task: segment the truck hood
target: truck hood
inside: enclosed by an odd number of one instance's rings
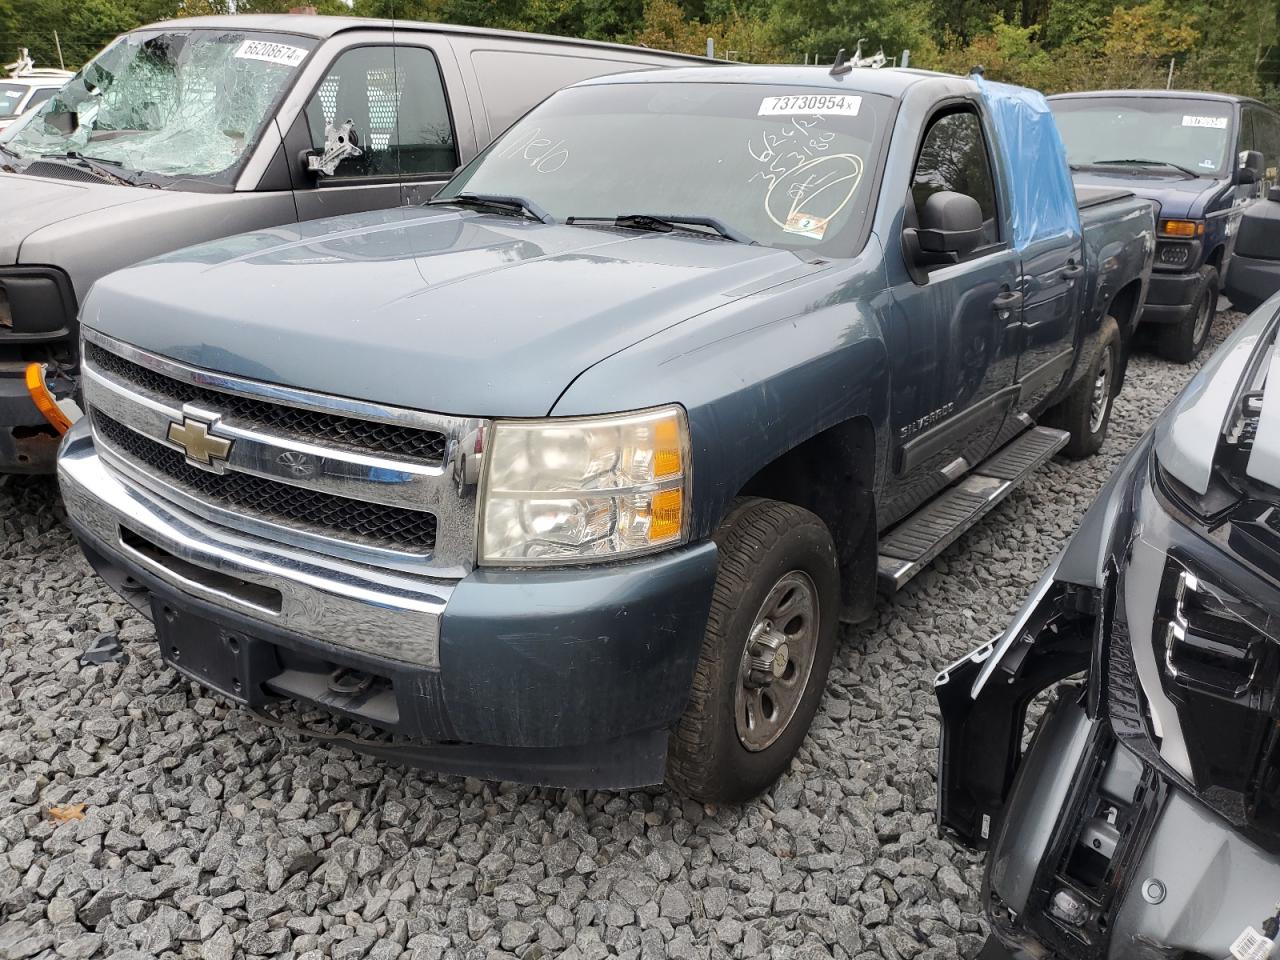
[[[82,311],[82,322],[111,336],[187,363],[258,380],[440,413],[517,417],[546,415],[577,374],[604,358],[678,323],[771,286],[823,268],[788,252],[678,233],[662,234],[531,222],[493,215],[401,208],[278,228],[188,248],[107,276],[96,284]]]
[[[159,195],[161,191],[104,183],[85,183],[16,174],[0,174],[0,264],[15,264],[19,262],[23,242],[35,232],[50,225],[113,207],[136,202]]]
[[[1185,179],[1175,176],[1150,176],[1148,171],[1133,175],[1118,172],[1110,174],[1091,171],[1073,172],[1073,179],[1077,184],[1127,190],[1140,198],[1157,201],[1157,216],[1169,218],[1193,218],[1202,216],[1211,201],[1225,190],[1231,190],[1230,180],[1209,178]]]

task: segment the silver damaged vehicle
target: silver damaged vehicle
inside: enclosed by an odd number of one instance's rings
[[[982,957],[1264,959],[1273,954],[1280,922],[1280,394],[1280,295],[1265,301],[1220,349],[1126,458],[1006,632],[940,674],[935,684],[943,721],[939,773],[939,821],[942,832],[988,853],[984,897],[992,934]],[[1024,731],[1033,698],[1058,683],[1026,749]]]
[[[139,28],[112,42],[34,114],[25,115],[0,137],[0,472],[52,473],[58,438],[27,393],[27,366],[40,363],[59,398],[75,395],[78,380],[77,313],[94,281],[112,271],[188,245],[284,224],[425,202],[451,175],[533,105],[565,85],[590,77],[650,67],[711,61],[633,47],[476,28],[340,17],[246,15],[191,18]]]

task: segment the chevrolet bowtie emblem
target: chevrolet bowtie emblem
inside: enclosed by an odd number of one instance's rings
[[[193,463],[204,467],[219,466],[228,458],[232,445],[231,440],[209,434],[210,423],[184,415],[181,423],[170,423],[167,436],[169,440],[184,449],[187,459]]]

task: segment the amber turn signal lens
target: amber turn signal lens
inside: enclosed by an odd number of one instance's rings
[[[59,434],[65,434],[73,423],[61,409],[46,384],[44,377],[45,369],[42,364],[32,363],[25,368],[25,384],[30,396],[40,412]]]
[[[668,540],[679,535],[682,527],[683,503],[683,491],[679,489],[671,489],[655,493],[652,498],[650,524],[648,534],[650,542],[656,543]]]
[[[1200,221],[1178,220],[1170,220],[1161,221],[1161,231],[1164,235],[1185,238],[1193,238],[1203,235],[1204,229],[1204,223]]]

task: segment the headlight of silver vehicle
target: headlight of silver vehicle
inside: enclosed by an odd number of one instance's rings
[[[598,417],[496,422],[487,448],[481,508],[480,563],[487,565],[541,565],[611,560],[646,553],[684,542],[688,534],[690,464],[687,420],[683,408],[672,405],[639,412]]]

